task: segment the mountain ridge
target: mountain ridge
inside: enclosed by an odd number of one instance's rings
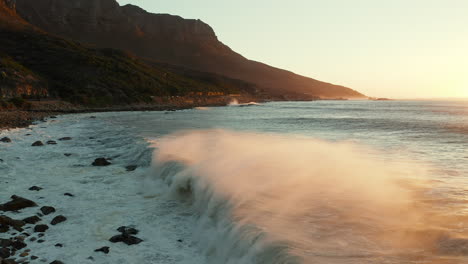
[[[327,98],[365,98],[363,94],[349,88],[320,81],[248,59],[237,53],[220,41],[212,27],[200,20],[194,19],[184,19],[179,16],[164,14],[154,14],[134,5],[127,5],[121,6],[114,0],[17,0],[17,11],[24,19],[48,32],[103,48],[108,47],[130,51],[140,57],[160,62],[184,67],[203,72],[210,72],[256,84],[260,88],[272,94],[279,95],[294,95]]]

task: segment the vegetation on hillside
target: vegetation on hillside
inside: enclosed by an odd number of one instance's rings
[[[255,89],[253,85],[240,81],[205,73],[199,73],[195,75],[186,76],[170,68],[159,65],[150,66],[132,55],[122,51],[111,49],[94,49],[78,43],[47,34],[30,26],[13,27],[7,15],[0,14],[0,58],[3,67],[13,68],[23,72],[27,72],[46,81],[50,96],[64,99],[76,103],[88,105],[104,105],[127,104],[138,102],[150,102],[152,96],[174,96],[196,94],[209,94],[253,93]]]

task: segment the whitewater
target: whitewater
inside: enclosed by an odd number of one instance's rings
[[[451,264],[468,263],[468,101],[319,101],[251,104],[247,108],[236,104],[226,107],[203,108],[173,112],[131,112],[67,115],[36,124],[27,129],[3,131],[0,135],[11,137],[12,143],[0,143],[0,203],[15,194],[56,207],[70,219],[67,224],[49,230],[44,244],[31,243],[30,249],[44,261],[60,259],[67,263],[237,263],[241,264],[324,263],[328,264],[405,263]],[[118,226],[132,225],[140,230],[141,244],[129,247],[123,244],[112,244],[108,241]],[[72,137],[71,141],[35,148],[30,146],[35,140],[55,140],[61,137]],[[91,166],[92,161],[99,157],[109,158],[113,165],[100,168]],[[37,208],[10,214],[14,218],[28,217]],[[107,256],[93,250],[108,245],[112,250]],[[27,189],[34,184],[45,189],[34,193]],[[125,170],[129,165],[138,166],[134,172]],[[64,192],[74,193],[74,197],[63,197]],[[64,243],[64,248],[54,248],[55,243]]]

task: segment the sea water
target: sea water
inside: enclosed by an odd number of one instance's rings
[[[317,101],[313,102],[277,102],[258,105],[203,108],[173,112],[138,112],[97,114],[97,119],[90,119],[88,115],[63,116],[48,128],[34,127],[34,131],[49,135],[65,129],[81,138],[97,137],[100,143],[81,143],[76,146],[80,155],[77,161],[107,154],[120,166],[135,164],[140,166],[138,177],[128,178],[119,171],[107,171],[109,178],[96,175],[92,168],[72,167],[72,174],[87,175],[82,181],[111,184],[121,193],[122,182],[132,190],[134,186],[139,186],[126,205],[143,197],[144,203],[137,206],[146,220],[144,229],[159,235],[166,229],[191,242],[184,247],[168,241],[169,233],[159,240],[168,256],[163,258],[159,249],[147,247],[138,260],[147,263],[322,263],[326,264],[365,263],[468,263],[468,101]],[[2,169],[15,176],[19,165],[11,163]],[[112,200],[121,194],[107,195],[107,207],[112,208]]]

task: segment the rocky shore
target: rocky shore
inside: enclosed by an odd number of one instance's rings
[[[15,128],[21,128],[29,126],[34,122],[43,120],[48,117],[63,114],[83,113],[104,112],[140,111],[172,111],[195,108],[195,107],[216,106],[225,106],[233,100],[231,97],[221,96],[219,97],[181,97],[159,98],[154,98],[155,103],[143,104],[136,104],[98,107],[94,107],[77,105],[58,100],[32,101],[28,101],[28,109],[10,109],[2,110],[0,107],[0,130]],[[240,102],[265,101],[254,97],[240,97],[235,100]]]

